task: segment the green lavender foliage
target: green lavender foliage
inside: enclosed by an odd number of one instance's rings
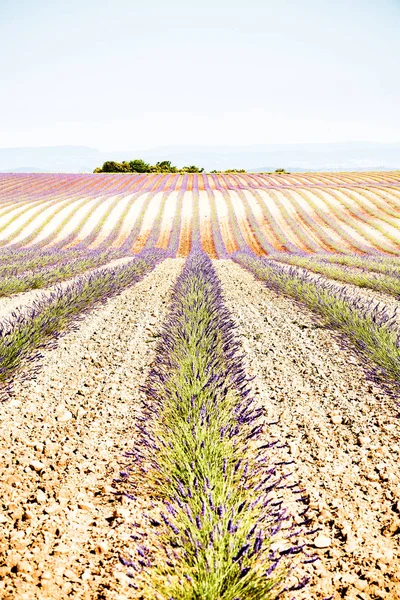
[[[165,547],[166,560],[159,560],[145,579],[150,577],[154,592],[142,597],[181,600],[266,600],[275,598],[282,589],[286,571],[283,563],[277,569],[270,554],[271,528],[281,518],[265,508],[267,494],[260,483],[265,475],[265,457],[252,446],[260,431],[260,412],[247,397],[247,384],[233,332],[234,326],[227,311],[222,304],[220,287],[210,261],[204,254],[190,256],[174,290],[170,315],[162,333],[156,354],[157,360],[149,376],[139,437],[132,452],[134,459],[130,480],[134,487],[144,480],[137,472],[137,465],[141,463],[147,482],[151,481],[152,495],[163,499],[169,511],[162,515],[167,526],[158,538],[160,547]]]

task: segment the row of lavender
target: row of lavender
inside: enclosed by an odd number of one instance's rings
[[[135,283],[155,267],[157,263],[165,257],[163,251],[146,251],[131,259],[128,263],[110,268],[103,268],[79,277],[73,282],[62,287],[58,286],[50,293],[38,297],[31,305],[22,307],[12,312],[8,317],[0,321],[0,400],[8,399],[14,376],[22,371],[22,375],[32,377],[37,369],[41,349],[51,347],[66,330],[74,325],[90,310]]]
[[[86,271],[124,257],[133,256],[126,246],[119,249],[107,249],[91,250],[82,245],[70,250],[53,248],[49,250],[29,249],[5,249],[0,252],[0,297],[24,291],[46,287],[73,277]],[[396,296],[400,296],[400,260],[396,256],[379,253],[365,255],[328,253],[309,255],[302,253],[276,253],[260,231],[259,236],[269,259],[303,268],[331,279],[390,294]],[[182,207],[183,193],[178,198],[179,210],[175,216],[166,253],[170,256],[177,256],[180,242],[180,211]],[[199,218],[199,194],[193,190],[193,225],[188,243],[190,247],[201,246],[202,242],[198,226]],[[235,241],[234,247],[245,253],[252,252],[245,240],[237,219],[233,213],[231,220],[232,231]],[[227,251],[215,214],[212,228],[216,251],[220,258],[227,258],[231,255]],[[145,246],[147,250],[154,248],[154,241],[160,231],[160,218],[155,224]],[[140,222],[132,234],[132,242],[139,233]],[[232,211],[231,200],[227,196],[226,200]],[[163,203],[168,199],[165,195]]]
[[[187,600],[195,598],[204,600],[273,599],[288,589],[300,589],[307,583],[307,577],[293,578],[293,567],[316,560],[307,551],[309,528],[306,502],[296,483],[290,483],[286,465],[272,456],[278,442],[269,438],[262,408],[251,397],[232,320],[222,301],[220,285],[209,258],[199,251],[190,255],[174,288],[169,316],[162,329],[156,352],[156,361],[149,374],[136,431],[133,449],[127,453],[127,466],[115,482],[116,492],[128,496],[136,507],[146,505],[144,517],[146,525],[141,536],[137,527],[133,536],[137,547],[120,560],[127,566],[132,585],[140,596],[166,600]],[[297,514],[290,514],[283,499],[285,491],[294,495]]]
[[[135,175],[111,174],[84,175],[74,174],[0,174],[0,203],[11,197],[22,197],[30,189],[30,195],[41,195],[50,188],[56,192],[65,190],[68,194],[81,193],[85,195],[94,194],[101,190],[111,190],[111,193],[119,192],[128,193],[135,192],[139,184],[145,179],[149,187],[154,181],[164,180],[169,183],[174,180],[181,181],[183,176],[172,174],[139,174]],[[190,187],[196,185],[202,188],[216,180],[218,187],[231,187],[233,182],[240,184],[244,188],[256,185],[264,187],[319,187],[394,186],[400,186],[400,177],[398,173],[322,173],[269,175],[252,173],[232,174],[189,174]]]
[[[234,200],[226,187],[221,187],[222,195],[229,214],[229,222],[224,225],[220,221],[213,190],[209,182],[214,182],[215,190],[220,183],[222,176],[210,175],[202,181],[211,211],[211,221],[208,242],[201,234],[200,204],[204,198],[200,198],[199,178],[189,181],[189,175],[166,178],[162,176],[142,177],[135,178],[135,193],[126,205],[113,229],[96,250],[91,250],[91,245],[119,202],[121,197],[116,196],[90,234],[74,246],[74,240],[79,239],[79,231],[87,224],[96,208],[104,199],[100,197],[67,238],[47,250],[49,241],[58,237],[57,229],[29,249],[21,249],[17,243],[0,251],[0,296],[45,287],[64,280],[123,256],[130,256],[132,247],[137,253],[143,248],[150,249],[156,247],[162,232],[162,220],[171,191],[175,189],[179,179],[181,185],[176,201],[176,208],[169,232],[165,236],[165,249],[169,256],[185,255],[199,242],[213,257],[226,258],[236,250],[268,255],[275,260],[301,266],[330,278],[398,296],[399,288],[395,260],[378,252],[365,258],[332,256],[322,248],[341,249],[319,224],[318,220],[312,219],[297,200],[296,216],[292,216],[280,199],[276,199],[286,220],[287,228],[278,223],[268,205],[257,190],[257,184],[251,178],[247,181],[265,221],[268,225],[267,232],[260,226],[248,197],[238,185],[239,176],[231,175],[225,178],[237,182],[236,192],[244,208],[246,228],[238,216]],[[144,189],[147,193],[147,197],[130,232],[120,248],[110,249],[119,236],[124,221],[131,207],[142,195]],[[143,224],[150,201],[162,191],[161,200],[158,213],[148,233],[143,233]],[[186,190],[192,188],[192,215],[189,231],[182,236],[182,211]],[[339,213],[336,227],[347,240],[349,246],[364,252],[371,251],[371,246],[358,242],[342,227]],[[299,246],[293,243],[287,233],[291,228],[306,248],[311,248],[315,254],[299,253]],[[387,213],[387,217],[393,218],[399,213],[382,200],[377,209],[381,217]],[[276,246],[294,254],[288,257],[286,253],[276,254]],[[317,232],[323,243],[311,242]],[[63,250],[65,242],[72,245],[70,250]],[[75,198],[64,201],[72,204],[79,201]],[[34,232],[24,240],[29,242],[35,236]],[[321,222],[323,215],[318,215],[318,206],[314,206],[316,213]],[[40,213],[42,200],[38,199],[38,209]],[[389,250],[382,241],[380,246]],[[357,266],[357,270],[344,268]],[[4,222],[0,227],[0,231],[6,226]],[[19,228],[13,233],[18,236]],[[391,234],[386,232],[390,242]],[[47,225],[45,220],[40,227]]]
[[[125,252],[118,250],[93,251],[87,250],[58,251],[38,252],[23,250],[0,253],[0,297],[8,296],[34,289],[41,289],[72,278],[91,270],[128,256]]]
[[[297,267],[332,280],[380,292],[400,298],[400,261],[399,257],[368,255],[362,257],[349,255],[313,256],[290,255],[281,253],[279,254],[271,254],[266,260],[280,263]]]
[[[0,251],[0,296],[6,296],[15,293],[49,286],[54,283],[63,281],[91,269],[121,258],[132,256],[131,248],[139,236],[148,202],[159,191],[157,186],[147,199],[129,235],[120,248],[111,248],[112,244],[118,236],[124,220],[132,204],[142,192],[140,183],[136,183],[137,193],[129,202],[110,235],[106,238],[99,248],[92,250],[90,246],[105,222],[110,216],[120,198],[115,199],[89,236],[76,245],[73,244],[80,231],[90,219],[93,213],[105,198],[101,196],[87,214],[77,224],[67,240],[63,239],[62,243],[48,246],[49,242],[57,237],[58,231],[63,228],[64,221],[59,224],[58,229],[54,231],[39,244],[26,248],[22,245],[15,244]],[[177,212],[170,238],[169,248],[165,255],[175,256],[179,246],[180,211]],[[144,249],[148,251],[154,249],[161,254],[162,250],[154,248],[154,229],[159,227],[159,222],[157,222]],[[164,204],[169,190],[162,195]],[[64,249],[68,244],[72,244],[69,249]],[[74,198],[68,202],[77,202]],[[47,225],[43,222],[42,229]],[[5,228],[4,223],[0,229]]]
[[[103,250],[93,251],[80,249],[70,251],[54,250],[46,252],[36,252],[28,250],[3,251],[0,255],[0,297],[30,290],[44,288],[69,279],[122,258],[132,258],[131,254],[123,250]],[[394,256],[380,255],[309,255],[278,253],[272,253],[264,260],[295,266],[336,281],[400,297],[400,259]],[[179,239],[173,232],[171,239],[171,249],[166,255],[175,257]],[[191,242],[192,247],[201,248],[201,241],[198,237]],[[223,250],[223,258],[229,258],[228,254]],[[245,253],[249,255],[250,251],[245,245]],[[149,243],[147,249],[152,249]]]

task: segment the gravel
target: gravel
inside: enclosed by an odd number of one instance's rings
[[[296,462],[292,469],[310,497],[311,515],[321,528],[313,543],[322,560],[309,567],[313,580],[305,596],[314,600],[328,597],[363,600],[400,598],[400,549],[399,544],[400,522],[400,485],[399,472],[400,434],[395,401],[366,379],[365,366],[351,349],[344,349],[336,333],[322,327],[307,310],[267,289],[248,272],[229,261],[220,260],[213,262],[222,283],[226,305],[230,309],[239,328],[249,375],[255,376],[253,390],[263,404],[271,421],[279,421],[276,430],[282,441],[286,441]]]
[[[112,480],[119,471],[123,453],[131,441],[131,430],[140,395],[139,386],[144,383],[148,368],[153,359],[154,337],[165,316],[169,300],[169,292],[183,264],[183,260],[166,260],[143,280],[86,317],[77,330],[66,335],[55,350],[44,352],[41,370],[36,379],[16,385],[13,400],[0,405],[1,423],[7,423],[0,433],[0,489],[0,597],[9,600],[36,600],[61,598],[122,600],[131,597],[125,572],[118,558],[131,534],[129,505],[112,494]]]

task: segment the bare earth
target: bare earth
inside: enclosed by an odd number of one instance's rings
[[[223,285],[226,304],[238,324],[250,376],[255,374],[254,391],[261,397],[272,422],[278,419],[277,434],[287,443],[296,462],[294,470],[310,497],[315,520],[321,527],[321,533],[331,541],[326,548],[318,549],[322,560],[316,564],[313,585],[308,587],[308,598],[314,599],[327,597],[368,600],[377,598],[400,599],[400,530],[399,427],[395,402],[366,380],[362,363],[352,352],[341,349],[333,333],[318,326],[309,312],[268,290],[249,273],[228,261],[213,261]]]
[[[78,329],[64,337],[56,350],[45,353],[42,370],[36,380],[16,387],[14,399],[0,406],[2,427],[0,443],[1,464],[0,565],[0,598],[10,600],[21,600],[75,598],[98,598],[123,600],[126,577],[118,562],[118,554],[124,550],[124,542],[131,533],[129,526],[129,508],[117,501],[112,494],[110,485],[119,470],[118,465],[131,440],[130,434],[139,396],[139,386],[144,383],[148,367],[153,359],[154,334],[158,325],[164,320],[169,299],[168,293],[183,264],[183,260],[167,260],[142,281],[88,316]]]
[[[16,386],[14,399],[0,406],[2,428],[0,438],[0,564],[0,598],[11,600],[86,599],[122,600],[135,597],[117,557],[128,548],[133,507],[114,498],[110,484],[124,462],[123,452],[131,446],[131,434],[142,386],[154,356],[154,336],[165,318],[170,291],[184,260],[166,260],[137,285],[88,315],[75,331],[63,337],[56,350],[44,352],[43,367],[36,380]],[[322,560],[309,568],[313,580],[301,598],[320,600],[330,596],[352,600],[400,599],[399,533],[400,529],[399,428],[395,401],[366,379],[362,362],[349,350],[343,350],[333,332],[320,327],[308,311],[266,289],[252,275],[230,261],[213,261],[224,290],[225,301],[236,322],[256,398],[265,406],[269,421],[279,421],[273,431],[287,446],[296,463],[290,467],[310,497],[311,514],[321,529],[313,543]]]

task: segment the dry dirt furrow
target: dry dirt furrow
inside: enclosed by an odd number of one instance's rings
[[[1,496],[0,525],[0,597],[5,600],[90,599],[124,599],[129,594],[124,568],[118,564],[118,557],[131,533],[129,506],[112,495],[110,484],[118,472],[123,453],[131,444],[131,431],[138,405],[139,386],[144,383],[148,367],[153,359],[154,334],[165,316],[171,287],[183,264],[183,260],[166,260],[142,281],[87,316],[77,330],[66,335],[55,350],[44,352],[43,367],[36,380],[15,385],[15,399],[1,405],[0,466],[0,492]]]
[[[296,462],[294,470],[310,497],[311,513],[322,530],[315,540],[321,560],[310,569],[314,579],[305,596],[311,600],[329,597],[353,600],[400,599],[399,539],[400,527],[400,489],[399,468],[400,440],[395,401],[366,379],[363,362],[350,350],[341,348],[336,334],[320,326],[308,311],[299,307],[292,301],[268,290],[248,272],[230,261],[214,261],[215,267],[223,286],[225,302],[237,323],[243,346],[249,375],[255,375],[254,392],[263,404],[271,421],[279,420],[275,432],[287,443]]]

